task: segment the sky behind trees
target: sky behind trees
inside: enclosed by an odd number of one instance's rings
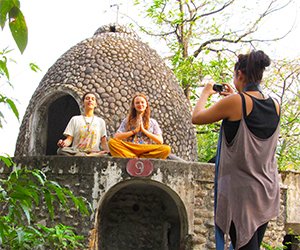
[[[21,1],[21,7],[27,23],[29,31],[28,45],[23,55],[20,54],[16,47],[7,27],[1,32],[0,47],[2,49],[8,47],[15,50],[8,55],[18,62],[9,64],[10,69],[11,81],[14,87],[13,89],[0,80],[0,88],[7,96],[12,98],[16,101],[20,114],[20,121],[19,123],[12,113],[4,110],[5,117],[7,122],[0,131],[0,153],[6,153],[13,155],[20,124],[31,97],[42,78],[59,57],[73,46],[85,39],[93,36],[94,33],[99,27],[116,21],[118,17],[118,22],[125,25],[133,21],[122,14],[125,14],[136,20],[142,21],[142,16],[138,16],[138,11],[132,7],[131,1],[125,0],[50,0],[41,1],[39,0],[33,0],[29,1]],[[268,19],[260,30],[261,34],[276,34],[283,35],[290,27],[294,25],[293,31],[283,40],[275,43],[271,46],[262,47],[271,58],[294,57],[300,57],[300,51],[299,47],[300,37],[300,16],[300,3],[294,2],[279,14],[275,14]],[[144,35],[139,31],[134,30],[140,35],[144,42],[148,42],[151,47],[158,50],[160,54],[166,53],[151,38]],[[31,61],[36,64],[43,70],[37,73],[31,71],[28,66]],[[116,4],[119,4],[119,15],[117,16],[116,12],[117,8]],[[237,9],[238,13],[244,9]],[[248,13],[241,13],[245,15]]]

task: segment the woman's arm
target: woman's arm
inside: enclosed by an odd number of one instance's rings
[[[115,134],[114,133],[114,138],[122,140],[123,139],[127,139],[127,138],[132,136],[139,132],[140,130],[140,126],[136,127],[134,130],[126,131],[126,129],[127,119],[124,119],[121,124],[119,128]]]
[[[121,132],[117,132],[114,134],[114,138],[122,140],[123,139],[125,139],[132,136],[136,134],[138,132],[134,132],[137,130],[130,130],[132,131]]]
[[[155,134],[150,132],[144,128],[142,120],[140,124],[141,130],[142,134],[143,133],[149,138],[155,142],[159,144],[162,144],[163,142],[163,138],[161,134]]]
[[[129,131],[121,132],[117,132],[114,134],[114,138],[122,140],[123,139],[125,139],[134,135],[140,131],[140,124],[138,127],[133,130]]]
[[[155,142],[159,144],[162,144],[163,142],[163,138],[161,134],[154,134],[145,129],[141,131],[148,137]]]
[[[203,124],[208,124],[213,123],[222,119],[237,120],[241,119],[241,99],[239,95],[235,94],[230,94],[233,92],[231,88],[227,93],[221,92],[222,95],[228,95],[210,107],[209,108],[205,108],[208,99],[211,95],[217,93],[212,89],[213,83],[208,83],[204,88],[196,105],[192,113],[192,123],[200,125]]]

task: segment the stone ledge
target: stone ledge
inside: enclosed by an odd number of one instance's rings
[[[77,173],[81,175],[87,175],[92,174],[95,168],[99,170],[107,169],[108,166],[112,166],[115,164],[129,177],[125,170],[127,162],[131,159],[125,158],[119,158],[107,156],[99,157],[84,157],[76,156],[72,157],[68,156],[25,156],[23,157],[14,157],[13,160],[17,166],[24,165],[22,166],[34,167],[42,170],[47,173],[50,172],[57,175]],[[197,181],[201,181],[214,182],[214,164],[193,162],[186,162],[170,160],[153,159],[149,159],[152,163],[154,167],[153,175],[159,172],[165,175],[175,175],[179,176],[193,172],[193,176],[197,176]],[[6,173],[10,172],[8,168],[3,169],[3,164],[0,163],[0,172]]]

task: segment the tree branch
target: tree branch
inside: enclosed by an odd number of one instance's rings
[[[238,36],[239,31],[233,32],[233,34],[231,33],[223,34],[222,37],[211,39],[207,41],[206,41],[199,46],[199,48],[194,51],[193,56],[196,58],[201,52],[205,47],[206,49],[208,45],[213,44],[218,42],[235,43],[248,43],[252,44],[254,42],[260,42],[277,41],[284,38],[285,37],[292,31],[293,27],[285,34],[283,36],[271,39],[257,39],[253,38],[253,39],[244,40],[245,37],[249,36],[257,31],[258,25],[263,19],[264,18],[274,12],[280,10],[290,4],[292,0],[288,1],[287,3],[280,7],[276,8],[272,8],[274,4],[278,0],[272,0],[264,12],[261,14],[259,16],[249,27],[243,34],[239,35]],[[236,38],[228,38],[228,36],[233,36],[231,35],[235,34]],[[230,1],[226,4],[230,4],[233,2],[231,1]]]

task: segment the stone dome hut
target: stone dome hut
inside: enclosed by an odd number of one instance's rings
[[[125,27],[118,25],[107,25],[98,29],[92,37],[84,40],[71,48],[56,61],[43,78],[31,99],[22,122],[16,146],[15,156],[56,155],[56,142],[62,135],[67,123],[72,116],[78,114],[82,111],[81,98],[85,92],[90,91],[94,92],[98,99],[98,106],[95,112],[106,121],[109,136],[113,135],[128,112],[131,99],[136,92],[143,92],[148,96],[151,108],[151,116],[157,120],[163,131],[164,141],[172,147],[172,152],[186,160],[196,160],[196,139],[194,127],[190,122],[191,118],[189,105],[174,75],[157,53],[146,44],[142,42],[135,32]]]

